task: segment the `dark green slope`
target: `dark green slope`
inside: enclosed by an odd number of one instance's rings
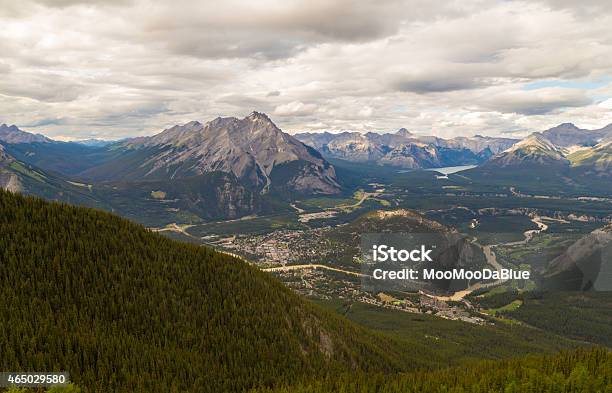
[[[255,211],[269,212],[271,208],[265,199],[258,193],[243,186],[233,174],[222,172],[213,172],[197,176],[166,181],[152,181],[124,182],[96,185],[94,190],[97,195],[111,206],[114,212],[122,216],[151,227],[162,226],[174,222],[200,222],[204,219],[209,220],[234,218],[244,216]]]
[[[430,372],[423,371],[393,376],[377,374],[354,374],[320,380],[301,385],[296,385],[275,389],[259,389],[251,393],[415,393],[463,393],[467,392],[498,393],[523,393],[527,392],[550,393],[607,393],[612,391],[612,352],[602,349],[591,349],[566,352],[550,356],[532,356],[504,361],[483,361],[458,368],[452,368]]]
[[[120,150],[110,148],[94,146],[89,146],[73,142],[48,141],[46,142],[20,143],[7,144],[8,150],[15,158],[23,162],[46,170],[60,173],[66,176],[74,177],[80,173],[98,165],[117,159],[121,154]]]
[[[155,158],[157,155],[166,154],[172,150],[169,146],[142,148],[135,148],[127,147],[120,143],[112,144],[104,149],[115,154],[111,156],[97,165],[89,168],[78,174],[78,177],[89,181],[96,182],[104,181],[111,182],[117,182],[136,181],[143,180],[145,177],[149,180],[167,180],[173,177],[180,177],[187,174],[183,172],[184,168],[181,166],[174,166],[166,171],[157,171],[154,177],[147,174],[155,170]],[[189,164],[195,164],[195,161],[190,161]],[[191,172],[189,176],[195,176]]]
[[[563,337],[550,334],[547,328],[537,329],[521,324],[498,320],[494,324],[478,325],[455,320],[449,320],[431,315],[411,313],[378,307],[356,302],[352,303],[335,300],[325,300],[318,303],[367,328],[382,332],[389,336],[409,342],[419,341],[427,344],[431,350],[446,360],[439,362],[438,367],[453,366],[476,360],[509,358],[536,352],[550,352],[584,345],[585,339],[581,337],[582,345]],[[590,331],[587,327],[592,319],[588,319],[581,324],[585,332]]]
[[[114,212],[148,226],[162,226],[174,222],[197,222],[216,219],[232,219],[256,212],[268,212],[272,209],[266,199],[257,192],[245,186],[231,173],[213,172],[195,176],[161,181],[151,180],[143,181],[144,174],[140,173],[137,181],[105,183],[94,183],[75,176],[86,166],[93,166],[105,161],[111,173],[120,173],[123,169],[138,166],[135,162],[120,159],[125,155],[120,149],[88,147],[73,143],[28,143],[0,146],[3,150],[0,160],[0,187],[26,194],[39,196],[47,199],[92,207]]]
[[[149,232],[142,227],[107,213],[45,202],[39,199],[22,197],[0,191],[0,336],[0,370],[67,370],[76,383],[88,391],[199,391],[222,392],[321,375],[328,371],[368,370],[393,371],[431,364],[437,360],[424,344],[410,348],[354,325],[299,298],[270,276],[235,259],[198,246],[179,243]]]
[[[521,353],[573,346],[571,342],[537,333],[532,338],[504,333],[497,336],[491,327],[486,333],[475,327],[468,332],[450,333],[436,345],[419,335],[378,333],[350,322],[336,314],[301,299],[269,275],[239,260],[203,247],[176,242],[108,213],[19,196],[0,190],[0,361],[0,370],[31,371],[49,370],[68,371],[74,382],[86,391],[107,392],[149,392],[153,391],[226,392],[242,391],[259,386],[276,386],[356,372],[390,373],[423,367],[435,368],[479,355],[465,350],[481,332],[492,348],[481,356],[490,357],[507,356],[511,347]],[[467,334],[475,338],[457,340]],[[448,347],[446,341],[458,343]],[[435,327],[430,335],[437,335]]]
[[[506,312],[507,316],[514,318],[541,329],[575,339],[594,343],[612,348],[612,292],[556,292],[530,292],[521,294],[519,298],[523,301],[523,305],[518,309]]]
[[[65,202],[93,207],[106,208],[110,207],[91,191],[91,189],[85,184],[70,181],[63,176],[57,173],[46,171],[22,161],[15,159],[15,157],[8,153],[9,149],[0,143],[0,189],[5,189],[26,194],[36,195],[49,200],[59,200]]]

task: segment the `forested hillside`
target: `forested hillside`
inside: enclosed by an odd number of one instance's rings
[[[612,347],[612,292],[561,292],[557,291],[545,292],[534,291],[521,294],[519,298],[523,301],[523,305],[516,310],[504,312],[506,315],[543,330],[575,339]]]
[[[425,347],[409,349],[343,320],[299,298],[270,276],[236,259],[201,247],[175,242],[118,217],[99,211],[46,202],[0,191],[0,314],[0,370],[38,371],[67,370],[75,383],[86,391],[131,392],[176,391],[222,392],[231,391],[335,371],[364,370],[390,371],[419,366],[429,360]]]
[[[342,375],[380,375],[422,369],[431,369],[459,363],[457,354],[465,352],[443,340],[435,345],[419,336],[382,334],[357,325],[333,313],[300,298],[271,276],[239,260],[204,247],[176,242],[116,216],[99,211],[24,197],[0,190],[0,371],[68,371],[72,381],[85,392],[234,392],[299,384],[317,380],[353,384],[353,380]],[[507,356],[509,346],[521,353],[554,349],[575,344],[554,338],[523,340],[520,335],[503,334],[487,356]],[[496,342],[489,331],[486,339]]]
[[[568,351],[552,356],[530,357],[500,361],[483,361],[462,367],[427,372],[423,371],[393,376],[378,374],[354,374],[312,382],[305,385],[296,385],[275,389],[257,389],[251,393],[430,393],[463,393],[467,392],[500,393],[523,393],[527,392],[552,393],[578,392],[583,393],[612,393],[612,352],[602,349]]]

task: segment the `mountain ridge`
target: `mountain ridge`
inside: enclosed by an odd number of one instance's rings
[[[483,166],[490,167],[499,167],[503,168],[510,167],[522,167],[535,165],[538,166],[549,166],[559,168],[564,168],[569,167],[569,160],[565,159],[566,151],[558,147],[545,137],[543,133],[534,133],[506,150],[494,156],[487,161]]]
[[[13,144],[20,143],[49,143],[54,141],[48,138],[41,134],[37,134],[26,132],[21,130],[15,125],[8,126],[7,124],[0,124],[0,141],[7,143]]]
[[[130,204],[155,211],[163,224],[175,221],[174,212],[187,212],[191,220],[235,219],[247,215],[268,212],[289,200],[295,200],[307,195],[330,195],[346,190],[359,175],[349,173],[342,167],[338,176],[326,157],[340,166],[347,161],[406,169],[433,168],[447,166],[480,165],[470,171],[483,181],[494,176],[501,182],[526,180],[525,175],[535,178],[534,186],[544,181],[549,187],[568,186],[588,191],[596,188],[602,192],[608,189],[605,183],[612,174],[612,156],[610,140],[605,135],[612,129],[610,125],[594,131],[603,140],[596,144],[558,146],[548,139],[562,131],[590,135],[594,134],[567,123],[529,136],[522,141],[512,139],[480,136],[444,139],[433,136],[419,136],[404,128],[388,134],[345,132],[341,133],[297,134],[303,141],[283,132],[264,113],[254,112],[244,118],[218,117],[205,124],[197,121],[170,127],[153,136],[133,138],[99,146],[87,146],[79,143],[55,141],[20,130],[15,126],[4,126],[4,130],[11,129],[10,140],[23,143],[3,142],[2,186],[55,200],[86,201],[85,205],[104,207],[137,219],[137,212]],[[313,140],[319,144],[321,152],[308,145]],[[153,193],[169,198],[152,197]]]
[[[295,137],[319,150],[326,157],[358,162],[372,162],[382,165],[386,165],[409,169],[428,168],[474,164],[478,164],[484,161],[494,154],[503,150],[519,141],[514,139],[477,136],[471,137],[456,137],[448,140],[434,136],[419,136],[404,128],[400,128],[397,132],[380,134],[371,132],[363,133],[346,131],[338,134],[332,134],[328,132],[318,133],[297,133]]]
[[[563,123],[559,125],[544,131],[542,133],[546,138],[556,145],[562,147],[568,147],[578,145],[594,145],[606,139],[612,138],[612,124],[608,124],[608,125],[599,129],[594,129],[592,130],[579,128],[572,123]]]
[[[588,176],[594,175],[600,177],[612,177],[612,140],[602,142],[592,147],[587,147],[573,152],[567,156],[568,159],[571,163],[572,167]]]
[[[264,113],[254,112],[242,119],[231,117],[223,118],[219,117],[207,123],[193,121],[181,126],[173,126],[153,136],[129,139],[112,145],[114,149],[123,147],[126,151],[124,159],[133,161],[132,168],[119,176],[120,180],[146,179],[157,180],[195,176],[217,171],[232,173],[240,180],[265,194],[274,186],[285,187],[298,192],[320,194],[334,194],[341,190],[333,167],[316,151],[281,130]],[[82,177],[100,180],[117,180],[116,174],[106,170],[103,165],[83,172]],[[282,185],[273,184],[274,173],[291,164],[295,164],[286,183]]]

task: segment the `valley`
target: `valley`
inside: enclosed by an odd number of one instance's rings
[[[612,1],[496,0],[428,1],[416,0],[164,1],[160,0],[0,0],[0,393],[612,393],[612,28]]]
[[[302,295],[317,299],[346,298],[393,309],[404,302],[407,310],[419,310],[419,303],[392,296],[390,302],[361,289],[358,237],[365,229],[357,224],[374,211],[410,211],[419,221],[391,224],[392,231],[412,230],[425,221],[455,229],[480,247],[488,266],[496,269],[525,267],[507,258],[520,248],[536,242],[554,221],[559,244],[612,222],[611,189],[598,183],[586,188],[579,178],[569,182],[570,160],[578,166],[589,161],[586,146],[565,157],[567,143],[592,143],[608,134],[608,128],[592,132],[593,138],[581,141],[569,136],[577,132],[567,125],[530,136],[522,141],[481,137],[446,139],[419,136],[404,129],[391,134],[298,134],[296,139],[280,131],[265,114],[255,112],[243,119],[219,118],[207,123],[194,122],[170,128],[153,137],[131,139],[114,144],[90,146],[54,142],[11,127],[3,127],[5,160],[11,160],[10,168],[25,168],[11,176],[10,187],[20,184],[22,191],[114,211],[143,223],[155,231],[177,239],[213,247],[244,259],[272,274]],[[457,311],[475,315],[467,298],[472,293],[498,287],[513,287],[517,283],[495,282],[466,284],[452,293],[442,291],[427,293],[441,302],[458,302]],[[423,157],[418,149],[434,145],[435,154],[447,155],[455,148],[455,159],[440,159],[398,165],[397,156],[401,150],[408,161]],[[235,140],[242,149],[256,149],[257,155],[245,162],[231,158],[234,153],[226,141]],[[388,225],[384,220],[366,227],[368,231],[380,231]],[[298,162],[311,162],[311,169],[286,170]],[[551,172],[545,181],[531,180],[544,170]],[[544,269],[547,261],[539,261],[532,269]],[[132,174],[119,170],[123,165],[134,169]],[[259,147],[243,142],[255,137]],[[297,185],[293,190],[286,189],[287,180]],[[528,282],[523,289],[536,287],[536,282]],[[596,158],[598,169],[607,160]],[[297,140],[311,143],[320,153]],[[285,174],[270,168],[270,162]],[[554,176],[568,170],[559,180]]]
[[[472,298],[472,294],[494,289],[519,288],[524,291],[536,289],[536,281],[472,283],[466,288],[452,293],[396,294],[369,293],[363,290],[358,248],[355,244],[347,243],[338,232],[369,212],[410,208],[422,212],[424,216],[452,226],[479,241],[488,265],[496,269],[525,267],[529,260],[540,258],[552,259],[552,255],[542,254],[541,239],[547,236],[556,236],[555,243],[560,244],[611,222],[612,204],[606,198],[586,197],[526,195],[511,187],[492,193],[487,189],[478,190],[471,182],[466,172],[448,173],[449,179],[431,181],[434,172],[393,170],[384,171],[382,176],[364,178],[352,198],[313,198],[292,202],[294,211],[280,220],[274,219],[264,226],[248,224],[253,218],[221,226],[203,224],[189,227],[184,234],[200,242],[234,254],[240,255],[265,271],[272,273],[296,292],[313,299],[334,299],[419,314],[426,313],[477,324],[504,323],[490,319]],[[518,264],[508,257],[527,247],[536,253],[526,261]],[[472,188],[470,193],[449,195],[449,189],[444,186],[450,183],[458,187]],[[530,269],[535,272],[546,265],[546,260],[538,260]],[[422,206],[424,199],[436,206]]]
[[[155,136],[90,147],[43,140],[12,127],[9,135],[20,143],[0,142],[0,180],[9,191],[110,211],[145,225],[145,233],[191,244],[192,252],[215,249],[225,265],[249,267],[242,273],[273,284],[287,302],[302,302],[316,314],[297,313],[291,327],[304,326],[307,342],[290,348],[300,352],[305,344],[313,356],[312,365],[278,374],[277,381],[314,370],[331,358],[337,370],[366,368],[358,365],[342,329],[333,330],[348,319],[353,329],[365,329],[359,347],[381,362],[377,370],[402,370],[460,364],[471,359],[496,358],[595,344],[609,346],[610,323],[602,314],[609,308],[610,286],[604,275],[612,261],[612,199],[605,148],[597,147],[593,161],[585,148],[571,154],[537,134],[520,142],[481,138],[447,141],[436,138],[434,147],[424,148],[422,139],[392,152],[373,161],[339,154],[340,146],[320,152],[281,132],[267,116],[256,112],[245,118],[220,118],[204,124],[196,122],[170,128]],[[439,268],[463,267],[530,271],[530,280],[503,280],[424,282],[415,287],[371,289],[361,247],[362,235],[380,232],[384,237],[399,233],[424,234],[460,239],[448,245],[452,253]],[[410,360],[399,353],[383,354],[388,339],[399,345],[416,346],[419,355]],[[230,371],[242,379],[233,382],[219,369],[216,377],[229,386],[259,386],[252,376]],[[404,141],[415,136],[403,132],[395,136],[367,136],[370,141]],[[239,291],[242,301],[258,290],[244,280]],[[274,319],[274,337],[293,340]],[[248,153],[250,137],[258,139],[257,155]],[[286,362],[290,353],[267,363],[271,368]],[[331,353],[328,336],[344,349]],[[539,320],[537,315],[550,313],[555,323]],[[251,308],[223,303],[225,308],[246,311]],[[260,297],[261,313],[273,307]],[[559,321],[568,306],[575,315]],[[246,150],[234,152],[231,140]],[[587,172],[601,181],[585,181]],[[594,169],[577,169],[592,161]],[[466,251],[467,259],[458,258]]]
[[[287,281],[284,286],[269,274],[241,260],[203,247],[173,241],[116,216],[95,210],[45,202],[36,198],[25,198],[0,190],[0,240],[5,274],[0,274],[2,297],[0,308],[16,310],[18,304],[53,304],[61,313],[45,307],[33,315],[26,306],[0,323],[17,335],[0,335],[0,342],[10,348],[19,348],[15,340],[27,337],[33,346],[29,352],[10,351],[0,359],[3,368],[34,364],[50,367],[59,358],[79,386],[93,386],[100,380],[108,381],[104,391],[149,391],[161,385],[193,391],[235,391],[275,387],[350,373],[396,373],[457,366],[479,359],[492,359],[577,348],[588,338],[601,343],[608,325],[598,325],[598,331],[582,330],[582,336],[556,329],[554,334],[531,326],[531,294],[522,294],[529,308],[516,319],[527,321],[510,325],[505,317],[489,317],[477,310],[469,312],[452,302],[443,302],[423,293],[411,294],[392,293],[360,298],[347,286],[339,285],[358,277],[345,268],[311,268],[312,275],[337,275],[336,282],[311,280],[300,266],[296,277],[317,292],[331,294],[324,286],[334,287],[338,296],[297,296],[300,290]],[[414,212],[370,213],[352,226],[365,227],[384,219],[393,219],[388,225],[400,225],[406,220],[435,229],[439,226]],[[72,342],[71,347],[50,349],[43,343],[48,336]],[[180,377],[165,378],[163,373],[153,381],[143,376],[142,370],[153,373],[174,368]],[[29,322],[34,315],[47,326],[59,318],[70,329],[46,328]],[[28,282],[22,278],[50,274],[75,279]],[[95,374],[81,361],[80,355],[99,359]],[[28,242],[46,244],[38,255],[25,252]],[[274,385],[263,384],[257,376],[273,372]],[[583,312],[574,323],[587,323],[594,316]],[[249,373],[243,365],[257,363],[258,374]],[[33,287],[31,292],[7,283],[15,278],[24,288]],[[606,296],[592,300],[605,309]],[[193,228],[172,226],[176,232],[188,231]],[[235,367],[218,368],[220,360]],[[212,386],[196,375],[214,379]],[[57,249],[63,250],[63,259],[57,258]],[[99,333],[92,343],[91,330]],[[117,371],[117,352],[122,366]],[[154,365],[140,360],[155,359]],[[78,313],[71,306],[79,303]]]

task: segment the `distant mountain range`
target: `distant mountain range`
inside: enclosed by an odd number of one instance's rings
[[[303,133],[292,136],[279,129],[265,114],[254,112],[244,118],[218,118],[204,124],[196,121],[169,128],[156,135],[107,143],[91,142],[57,142],[42,135],[25,132],[14,126],[0,125],[0,186],[6,189],[113,210],[139,220],[139,211],[146,209],[165,223],[175,220],[227,219],[276,209],[279,198],[285,201],[308,195],[330,195],[342,192],[343,182],[330,162],[370,163],[401,169],[437,168],[447,166],[480,165],[470,172],[480,179],[509,179],[513,182],[529,179],[573,185],[597,180],[601,190],[609,189],[608,179],[612,173],[612,125],[596,130],[584,130],[568,123],[529,136],[523,140],[480,136],[447,139],[416,135],[403,128],[394,133]]]
[[[593,147],[587,147],[573,151],[568,157],[573,167],[584,175],[588,176],[607,177],[612,177],[612,139],[607,139],[609,140],[600,143]]]
[[[91,191],[86,185],[71,181],[67,178],[58,173],[46,171],[37,167],[17,159],[7,151],[11,145],[4,146],[0,140],[0,188],[18,193],[37,195],[52,200],[59,200],[70,203],[109,209],[110,207],[95,195]]]
[[[92,138],[90,139],[89,139],[74,141],[76,143],[88,146],[99,147],[105,146],[116,142],[114,141],[104,140]]]
[[[509,168],[518,168],[536,166],[548,166],[562,169],[569,166],[569,161],[565,157],[566,151],[552,143],[541,134],[536,133],[519,142],[508,149],[494,156],[483,165],[486,167]]]
[[[461,165],[478,165],[483,164],[491,168],[527,168],[533,165],[559,168],[572,166],[581,167],[596,166],[590,171],[601,177],[610,173],[610,142],[612,142],[612,124],[600,129],[593,130],[581,129],[570,123],[565,123],[540,133],[534,133],[522,140],[517,139],[479,136],[445,139],[433,136],[423,136],[414,134],[403,128],[394,133],[379,134],[373,133],[345,132],[334,134],[328,132],[295,134],[296,138],[320,151],[324,157],[355,162],[370,162],[376,164],[408,169],[431,168]]]
[[[364,134],[357,132],[345,132],[337,134],[325,133],[296,133],[295,137],[305,143],[314,147],[320,151],[324,157],[345,160],[355,162],[371,162],[382,165],[387,165],[407,169],[430,168],[459,165],[480,164],[495,154],[505,150],[519,141],[515,139],[487,137],[478,135],[471,138],[465,137],[458,137],[451,139],[444,139],[433,136],[422,136],[416,135],[403,128],[394,133],[379,134],[371,132]]]
[[[533,134],[506,150],[489,159],[483,166],[484,169],[517,171],[524,170],[549,170],[559,174],[571,177],[612,177],[612,126],[612,124],[602,129],[592,131],[579,129],[571,124],[564,124],[543,132]]]
[[[570,123],[564,123],[543,132],[541,134],[552,143],[560,147],[583,146],[593,146],[604,141],[612,141],[612,123],[603,128],[594,130],[581,129]]]
[[[495,184],[501,186],[517,188],[530,194],[545,195],[571,194],[575,196],[590,195],[609,197],[612,192],[612,144],[608,141],[611,135],[612,126],[592,131],[578,129],[572,125],[566,124],[540,133],[534,133],[506,150],[492,157],[478,167],[461,173],[479,184]],[[578,135],[572,135],[571,130]]]

